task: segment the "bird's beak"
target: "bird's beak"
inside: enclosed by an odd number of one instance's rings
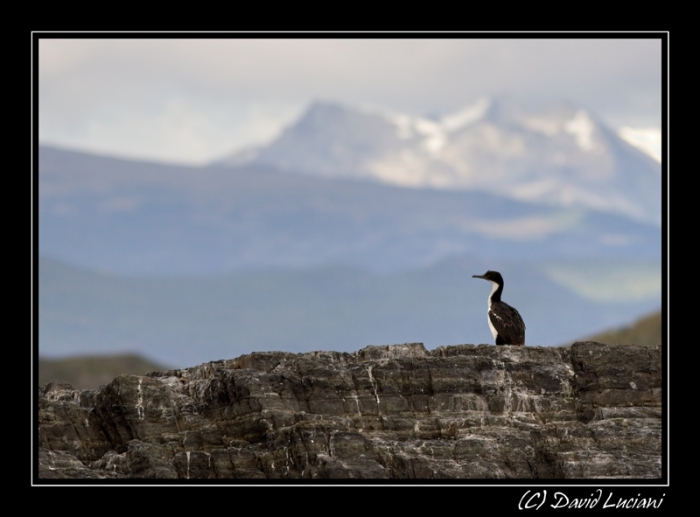
[[[475,278],[479,278],[483,279],[484,277],[481,275],[474,275],[471,277]]]

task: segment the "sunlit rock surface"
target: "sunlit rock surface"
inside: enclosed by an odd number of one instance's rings
[[[297,354],[278,352],[256,353],[179,370],[151,373],[146,376],[120,376],[98,390],[78,391],[65,384],[47,384],[39,392],[39,475],[40,479],[123,478],[178,479],[484,479],[661,478],[661,347],[615,346],[583,341],[563,348],[456,345],[427,351],[421,343],[366,347],[354,353],[320,352]]]

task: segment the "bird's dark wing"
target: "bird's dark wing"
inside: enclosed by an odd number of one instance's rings
[[[502,302],[493,306],[489,312],[489,317],[492,324],[498,333],[499,340],[504,344],[510,344],[525,345],[525,325],[522,318],[516,309]]]

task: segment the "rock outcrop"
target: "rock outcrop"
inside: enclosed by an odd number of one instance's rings
[[[608,345],[580,341],[567,348],[457,345],[427,351],[421,343],[366,347],[354,353],[320,352],[297,354],[279,352],[257,353],[180,370],[150,373],[145,376],[120,376],[98,390],[74,391],[70,385],[53,383],[41,387],[39,394],[39,478],[306,479],[404,479],[461,478],[482,479],[661,478],[662,395],[661,346]]]

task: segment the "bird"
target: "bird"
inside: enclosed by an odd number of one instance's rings
[[[472,278],[479,278],[487,280],[493,284],[493,288],[488,300],[488,323],[496,345],[525,345],[525,325],[523,319],[516,309],[505,303],[501,299],[504,283],[502,275],[498,272],[489,270],[484,275],[473,275]]]

